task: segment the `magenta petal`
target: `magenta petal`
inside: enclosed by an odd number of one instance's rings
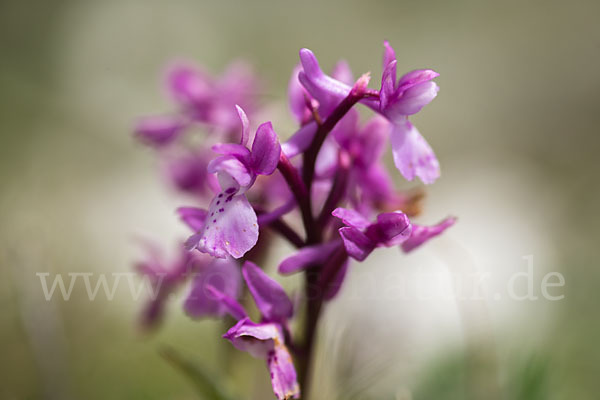
[[[248,118],[246,114],[242,108],[236,104],[236,109],[240,118],[242,125],[242,131],[241,135],[240,144],[245,147],[247,143],[249,138],[249,122]]]
[[[426,184],[432,184],[440,175],[439,163],[433,151],[429,145],[413,125],[407,119],[395,122],[390,136],[394,161],[396,166],[405,178],[410,181],[417,176]]]
[[[332,213],[332,215],[340,219],[347,225],[355,228],[361,230],[366,229],[372,223],[363,216],[363,215],[356,211],[351,209],[341,208],[341,207],[335,209]]]
[[[360,151],[358,155],[358,158],[364,166],[368,166],[376,164],[381,158],[386,150],[390,129],[390,122],[382,116],[376,115],[368,121],[360,133]]]
[[[184,303],[184,309],[188,315],[194,318],[209,317],[221,317],[228,312],[227,306],[206,287],[211,286],[229,298],[234,298],[238,296],[241,286],[241,279],[238,265],[230,259],[225,260],[215,260],[211,263],[198,271],[195,275],[192,283],[190,291]]]
[[[383,72],[380,93],[380,110],[386,110],[389,104],[395,100],[396,88],[395,75],[396,77],[396,61],[394,60],[385,67]]]
[[[165,146],[173,142],[185,128],[185,125],[179,117],[171,116],[151,116],[140,119],[137,124],[134,131],[138,138],[145,143],[153,146],[160,147]]]
[[[303,126],[297,131],[294,133],[290,139],[282,145],[282,150],[288,158],[292,158],[303,152],[308,149],[312,141],[317,130],[318,126],[316,122],[313,121]]]
[[[411,224],[406,214],[399,212],[393,212],[389,213],[382,213],[377,216],[377,222],[369,227],[365,233],[372,241],[388,247],[399,244],[409,238],[412,229]]]
[[[213,91],[208,78],[199,71],[190,66],[178,64],[171,67],[167,75],[167,81],[168,87],[176,101],[185,106],[197,104],[207,101],[211,96]]]
[[[383,62],[382,66],[384,70],[390,63],[396,61],[397,59],[395,52],[393,48],[389,43],[388,40],[384,41],[384,49]],[[395,70],[394,69],[393,80],[395,83],[396,77]]]
[[[291,274],[322,263],[330,257],[331,255],[340,244],[340,242],[336,240],[328,243],[304,247],[298,250],[297,252],[286,258],[280,263],[278,270],[280,274]]]
[[[271,223],[277,219],[290,212],[296,207],[296,201],[293,196],[281,206],[271,211],[263,213],[258,216],[258,220],[259,226],[267,225]]]
[[[252,147],[251,159],[250,164],[254,172],[261,175],[271,175],[275,170],[279,161],[281,151],[281,147],[277,136],[272,126],[271,122],[267,122],[260,125],[257,130]]]
[[[398,89],[403,91],[415,85],[429,81],[439,76],[439,73],[429,69],[422,70],[415,70],[408,73],[402,76],[398,82]]]
[[[218,290],[213,286],[207,283],[206,287],[206,291],[216,299],[222,306],[224,311],[231,315],[234,319],[239,320],[243,319],[248,317],[247,313],[242,305],[236,300],[222,291]]]
[[[192,207],[180,207],[176,210],[179,215],[182,221],[186,224],[195,232],[200,231],[203,227],[205,223],[206,217],[208,213],[206,210],[198,208]]]
[[[239,185],[244,187],[249,185],[252,183],[253,179],[252,175],[244,163],[234,156],[229,155],[225,155],[213,159],[208,165],[206,170],[210,173],[225,172],[231,176]]]
[[[429,240],[439,235],[454,224],[456,222],[456,218],[451,217],[444,220],[438,224],[433,226],[427,226],[413,225],[412,235],[407,240],[402,243],[402,248],[404,252],[409,252],[413,250]]]
[[[271,321],[281,321],[292,316],[293,312],[293,306],[291,301],[280,284],[271,278],[257,266],[253,262],[246,261],[242,268],[242,274],[259,310],[265,319]]]
[[[351,90],[351,86],[345,84],[323,73],[314,54],[309,49],[302,49],[300,52],[300,58],[303,69],[299,74],[299,80],[306,89],[320,104],[320,112],[323,108],[326,114],[330,111],[349,94]]]
[[[348,255],[360,261],[362,261],[372,252],[375,247],[375,243],[359,230],[353,227],[344,227],[339,229],[340,236],[341,236]]]
[[[398,99],[390,100],[390,103],[384,112],[388,117],[394,121],[403,116],[412,115],[420,111],[423,107],[431,102],[437,95],[439,88],[435,82],[431,81],[427,81],[413,86],[405,90]]]
[[[273,391],[276,396],[279,400],[286,400],[292,398],[297,399],[300,395],[300,390],[294,365],[291,357],[287,349],[284,345],[276,343],[273,351],[267,356],[267,364],[269,369]]]
[[[240,144],[226,143],[219,143],[212,146],[211,149],[218,154],[235,156],[243,160],[248,159],[250,155],[250,150],[245,146]]]
[[[229,194],[227,189],[212,200],[205,226],[200,234],[193,236],[198,239],[197,249],[218,258],[225,258],[228,254],[237,259],[241,257],[256,244],[259,235],[256,213],[244,195]]]
[[[274,349],[275,344],[274,339],[283,341],[283,336],[278,325],[274,323],[267,323],[257,324],[253,322],[248,318],[244,318],[231,328],[223,336],[224,338],[230,340],[233,345],[239,350],[250,353],[254,357],[266,360],[268,356]]]

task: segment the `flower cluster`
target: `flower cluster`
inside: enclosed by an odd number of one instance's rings
[[[157,324],[168,294],[189,280],[189,293],[182,307],[191,318],[231,316],[237,323],[223,335],[234,347],[266,361],[274,393],[279,399],[298,398],[307,388],[315,333],[323,305],[340,291],[351,263],[363,261],[379,247],[394,247],[409,252],[441,233],[456,221],[450,217],[433,226],[416,225],[411,219],[421,211],[422,191],[398,191],[384,161],[389,141],[395,166],[405,179],[431,184],[440,176],[439,163],[430,146],[409,119],[437,96],[438,86],[433,80],[439,75],[431,70],[416,70],[397,78],[397,60],[393,48],[385,41],[380,89],[369,89],[369,74],[355,79],[346,62],[339,62],[329,75],[322,70],[314,54],[308,49],[300,50],[300,62],[293,70],[288,89],[289,108],[299,127],[287,140],[282,142],[269,121],[252,130],[251,125],[259,108],[257,79],[245,67],[233,66],[219,79],[186,65],[176,65],[167,74],[167,86],[177,108],[173,114],[142,119],[136,129],[137,138],[155,149],[167,165],[169,180],[182,192],[194,195],[195,204],[177,209],[181,219],[192,231],[175,263],[166,266],[155,251],[137,268],[161,289],[143,313],[145,327]],[[294,304],[280,285],[257,265],[273,241],[268,231],[281,236],[295,248],[294,252],[279,263],[278,272],[283,275],[304,273],[305,289]],[[246,290],[251,294],[260,314],[258,322],[251,321],[242,300]],[[375,112],[372,118],[361,124],[357,108],[360,103]],[[302,220],[303,231],[299,232],[293,219]],[[203,128],[198,140],[195,128]]]

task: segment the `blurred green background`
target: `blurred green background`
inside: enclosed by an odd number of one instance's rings
[[[187,234],[172,212],[183,201],[164,188],[153,154],[133,141],[130,131],[136,116],[169,110],[160,82],[165,64],[177,57],[196,61],[216,73],[234,59],[248,59],[268,84],[265,96],[275,128],[282,137],[291,134],[292,124],[285,107],[285,88],[300,47],[310,47],[328,68],[340,57],[348,60],[356,74],[372,70],[374,88],[378,85],[383,40],[388,38],[397,50],[400,71],[428,67],[440,72],[440,96],[414,120],[435,150],[442,164],[442,178],[429,189],[424,222],[432,223],[450,214],[460,217],[458,225],[427,248],[405,258],[392,248],[352,268],[347,289],[330,305],[322,328],[314,398],[479,399],[597,399],[600,387],[598,230],[600,125],[600,4],[596,1],[334,1],[330,2],[137,0],[0,1],[0,399],[196,399],[193,386],[158,355],[157,348],[164,343],[216,372],[230,355],[228,344],[217,338],[228,327],[214,321],[193,322],[186,318],[175,301],[163,330],[150,337],[139,334],[135,322],[141,303],[133,301],[124,287],[111,302],[100,296],[92,302],[78,285],[69,301],[45,301],[36,273],[127,272],[139,253],[131,238],[142,233],[170,246]],[[410,278],[420,268],[444,278],[464,270],[489,272],[488,293],[504,290],[512,274],[525,270],[530,254],[534,261],[536,291],[545,273],[558,270],[565,276],[564,301],[521,301],[493,298],[468,302],[439,297],[438,287],[430,286],[431,298],[381,298],[366,285],[385,283],[391,273]],[[270,398],[267,373],[261,363],[241,354],[229,372],[243,398]]]

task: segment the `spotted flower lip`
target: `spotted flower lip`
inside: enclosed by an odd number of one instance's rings
[[[275,171],[281,152],[281,146],[270,122],[264,123],[257,128],[251,150],[246,147],[249,135],[248,131],[249,125],[248,119],[244,111],[238,106],[238,112],[242,126],[240,144],[220,144],[213,146],[213,150],[221,155],[210,162],[207,168],[209,173],[216,173],[221,187],[221,192],[214,197],[209,206],[203,226],[197,233],[189,238],[185,245],[190,249],[197,249],[218,258],[224,258],[229,255],[235,258],[240,258],[255,245],[258,239],[258,222],[256,213],[244,194],[254,183],[258,175],[270,175]]]
[[[390,247],[401,243],[407,240],[410,236],[412,227],[406,215],[402,212],[382,213],[377,216],[376,222],[372,223],[359,213],[353,210],[342,208],[338,208],[333,211],[332,215],[342,220],[348,226],[338,229],[341,236],[348,255],[362,262],[376,247]]]

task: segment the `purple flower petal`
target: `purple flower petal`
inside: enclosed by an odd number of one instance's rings
[[[189,316],[194,318],[209,317],[221,317],[230,310],[222,300],[222,298],[216,297],[206,286],[210,286],[217,290],[229,298],[236,298],[239,294],[241,286],[241,278],[238,265],[230,259],[223,260],[215,260],[210,264],[201,269],[196,273],[192,282],[191,289],[184,303],[184,309]]]
[[[246,147],[244,145],[231,143],[219,143],[212,146],[211,149],[218,154],[234,156],[241,160],[245,160],[249,159],[250,155],[250,150]]]
[[[396,61],[397,60],[395,52],[393,48],[389,43],[388,40],[384,41],[384,48],[383,62],[382,66],[384,70],[391,63]],[[395,68],[393,74],[392,79],[395,83],[396,77]]]
[[[298,76],[299,73],[302,69],[300,65],[296,65],[293,70],[288,85],[288,102],[290,111],[298,123],[302,124],[310,118],[311,113],[306,104],[306,100],[305,96],[308,96],[308,94],[299,81]]]
[[[158,147],[163,147],[173,142],[185,128],[186,126],[179,117],[173,116],[151,116],[140,119],[137,124],[134,131],[138,138],[146,144]]]
[[[427,226],[413,225],[412,233],[408,240],[404,241],[401,246],[404,252],[409,252],[413,250],[429,240],[439,235],[454,224],[456,222],[456,218],[451,217],[444,220],[438,224],[433,226]]]
[[[291,357],[284,343],[284,337],[279,324],[273,323],[263,323],[257,324],[246,318],[241,320],[224,335],[223,337],[229,340],[238,349],[249,353],[256,358],[264,359],[267,363],[270,373],[273,390],[278,399],[282,400],[292,398],[298,398],[300,393],[295,370]]]
[[[309,246],[301,248],[297,252],[286,258],[279,264],[278,272],[282,274],[291,274],[305,269],[309,267],[321,264],[329,258],[332,254],[340,245],[339,239],[323,244]]]
[[[234,319],[239,320],[243,319],[248,317],[247,313],[242,305],[236,300],[232,297],[217,289],[209,283],[206,287],[206,291],[216,299],[222,306],[224,311],[231,315]]]
[[[224,155],[214,159],[207,165],[207,171],[210,173],[224,172],[231,176],[240,186],[244,187],[248,186],[252,183],[253,179],[252,173],[248,169],[244,163],[234,156],[228,155]]]
[[[284,259],[280,264],[278,270],[282,274],[290,274],[321,264],[327,260],[341,244],[339,240],[335,240],[327,243],[303,247],[293,254]]]
[[[272,211],[263,213],[258,216],[258,220],[259,226],[267,225],[286,214],[292,211],[296,206],[296,200],[292,195],[282,206],[278,207]]]
[[[286,400],[292,398],[296,399],[300,397],[300,390],[293,361],[287,349],[284,345],[280,345],[276,344],[273,351],[267,356],[267,364],[269,369],[273,391],[279,400]]]
[[[253,262],[246,261],[242,268],[242,274],[259,310],[265,319],[269,321],[282,321],[292,316],[293,312],[293,306],[291,301],[280,284],[271,278],[257,266]]]
[[[245,147],[247,144],[249,137],[249,122],[248,118],[246,114],[242,108],[236,104],[236,109],[240,118],[242,125],[242,131],[241,135],[240,144]]]
[[[305,151],[306,151],[312,142],[317,130],[318,126],[316,122],[313,121],[303,126],[297,131],[294,133],[290,139],[282,145],[282,150],[288,158],[292,158]]]
[[[361,230],[366,229],[372,223],[363,216],[363,215],[354,210],[339,207],[332,212],[332,215],[340,219],[347,225],[355,228]]]
[[[300,52],[300,58],[303,69],[299,74],[299,80],[309,93],[321,104],[319,109],[325,116],[350,93],[351,87],[323,73],[314,54],[309,49],[302,49]]]
[[[435,82],[431,81],[421,83],[417,84],[403,91],[397,99],[389,100],[389,104],[383,109],[383,113],[393,121],[395,121],[402,117],[414,114],[420,111],[423,107],[431,102],[437,95],[439,88]]]
[[[280,326],[276,323],[265,323],[257,324],[253,322],[248,318],[244,318],[231,328],[222,336],[230,341],[238,350],[244,351],[249,353],[254,357],[266,360],[269,355],[274,349],[276,341],[283,343],[283,335]]]
[[[192,207],[180,207],[176,210],[179,215],[182,221],[187,225],[195,232],[200,231],[203,227],[205,223],[206,217],[208,213],[206,210],[198,208]]]
[[[396,166],[405,178],[410,181],[417,176],[426,184],[432,184],[440,175],[439,163],[433,151],[429,145],[413,125],[407,119],[396,122],[392,127],[391,138],[392,150],[394,161]]]
[[[359,261],[363,261],[374,249],[376,245],[372,240],[359,230],[353,227],[344,227],[339,229],[340,236],[342,237],[344,245],[349,256],[353,257]]]
[[[395,79],[396,75],[396,61],[394,60],[385,67],[383,72],[380,93],[380,111],[383,111],[387,109],[390,103],[394,101],[396,96],[396,83]]]
[[[196,194],[203,192],[206,188],[206,182],[208,177],[207,170],[207,159],[203,153],[197,154],[188,154],[171,158],[166,160],[165,173],[172,184],[179,190],[184,192]]]
[[[255,173],[262,175],[271,175],[275,170],[279,161],[281,151],[281,147],[277,136],[272,127],[271,122],[267,122],[260,125],[257,130],[252,147],[250,162],[251,167]]]
[[[258,237],[258,227],[256,213],[244,195],[236,195],[235,190],[229,193],[230,188],[217,195],[212,201],[208,211],[208,217],[201,233],[192,236],[186,243],[189,247],[194,248],[218,258],[225,258],[228,254],[237,259],[241,257],[256,244]]]
[[[402,243],[404,241],[410,237],[412,229],[411,224],[406,214],[399,212],[393,212],[391,213],[382,213],[377,216],[377,222],[368,227],[365,233],[372,241],[388,247]]]
[[[175,100],[182,105],[187,107],[204,103],[210,100],[213,90],[209,78],[196,69],[190,66],[182,64],[176,64],[171,67],[167,74],[167,84],[169,89]]]

